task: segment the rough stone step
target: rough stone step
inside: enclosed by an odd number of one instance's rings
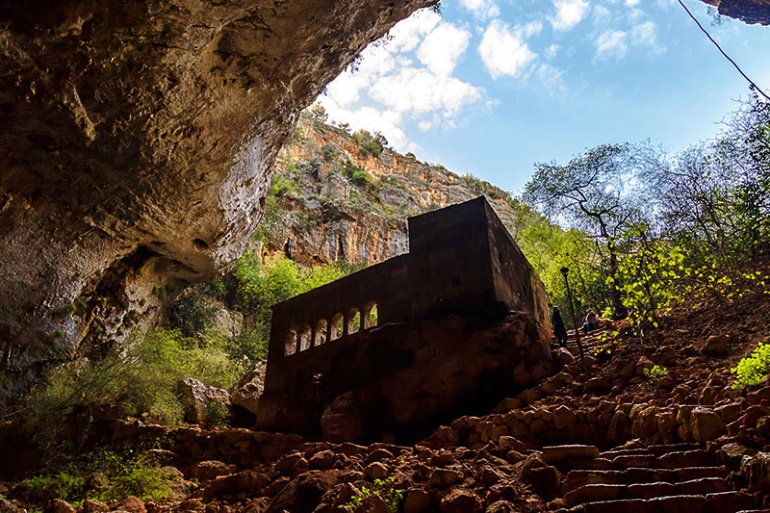
[[[600,453],[600,457],[610,459],[610,460],[617,456],[637,455],[641,455],[652,454],[646,447],[642,448],[622,449],[611,450]]]
[[[665,444],[651,445],[647,447],[647,450],[652,453],[658,455],[662,455],[666,453],[673,452],[689,451],[702,448],[699,444],[685,443],[673,443],[671,444]]]
[[[678,452],[694,450],[702,447],[697,444],[687,443],[674,443],[670,444],[660,444],[637,448],[621,449],[616,449],[605,451],[600,454],[600,457],[610,459],[616,456],[627,455],[633,455],[650,454],[659,456],[671,452]]]
[[[715,454],[709,452],[701,449],[694,450],[671,452],[661,455],[659,466],[666,468],[673,469],[687,467],[697,467],[718,465],[717,459]]]
[[[592,445],[580,445],[575,444],[571,445],[548,446],[542,448],[542,456],[545,461],[552,464],[568,460],[578,459],[592,459],[599,456],[599,451],[597,447]]]
[[[585,513],[662,513],[673,512],[696,513],[735,513],[755,506],[756,499],[748,494],[741,492],[724,492],[707,495],[682,495],[659,497],[648,499],[634,498],[591,502],[579,505],[569,510],[574,513],[580,512]]]
[[[713,494],[730,491],[727,482],[721,478],[704,478],[680,483],[658,482],[632,484],[628,485],[622,484],[589,484],[576,489],[564,495],[564,499],[568,507],[583,503],[611,500],[640,498],[641,499],[650,499],[658,497],[681,495],[700,495]]]
[[[699,513],[706,513],[706,508],[708,504],[707,499],[702,496],[681,496],[658,497],[654,499],[624,499],[601,501],[586,503],[577,509],[570,510],[575,512],[580,511],[584,513],[651,513],[674,512]]]
[[[623,470],[572,470],[566,476],[563,488],[565,494],[582,486],[590,484],[622,484],[626,485],[649,482],[664,482],[675,483],[706,478],[725,478],[729,472],[723,467],[690,467],[692,468],[664,469],[631,468]]]
[[[708,500],[711,513],[733,513],[742,510],[751,509],[760,506],[759,501],[753,496],[744,492],[731,491],[727,492],[711,494],[706,496]]]
[[[688,467],[710,466],[718,464],[714,454],[701,449],[694,450],[671,452],[659,456],[651,454],[625,455],[617,456],[611,460],[615,468],[620,469],[633,467],[669,469]]]

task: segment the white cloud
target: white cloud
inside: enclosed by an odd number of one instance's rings
[[[552,59],[558,55],[560,48],[561,47],[557,44],[551,44],[544,52],[544,56],[549,59]]]
[[[420,46],[417,52],[418,59],[432,72],[438,75],[447,76],[452,74],[459,58],[466,50],[471,33],[460,29],[449,23],[443,23],[429,33]]]
[[[627,33],[620,30],[611,30],[601,34],[595,39],[596,49],[595,60],[606,60],[612,58],[623,58],[628,52]]]
[[[485,31],[478,49],[483,62],[493,78],[498,78],[504,75],[508,75],[514,77],[521,73],[529,63],[538,56],[530,50],[523,38],[520,30],[513,33],[498,20],[493,20]]]
[[[326,109],[331,120],[341,123],[347,123],[354,129],[362,128],[381,132],[395,148],[401,151],[414,151],[415,146],[406,139],[405,130],[407,122],[414,122],[421,131],[454,127],[454,118],[467,106],[482,99],[484,90],[452,76],[458,62],[467,49],[471,36],[469,32],[450,23],[441,21],[437,14],[429,10],[423,10],[397,25],[391,32],[391,37],[386,43],[366,48],[356,70],[343,73],[328,86],[325,95],[318,100]]]
[[[582,21],[588,11],[589,5],[586,0],[551,0],[556,10],[556,15],[550,21],[554,29],[560,31],[569,30]]]
[[[408,52],[414,50],[425,36],[439,24],[441,18],[439,14],[429,9],[422,9],[417,11],[409,17],[395,25],[388,34],[391,38],[386,45],[390,50]]]
[[[475,15],[482,18],[487,19],[499,16],[500,12],[498,7],[493,0],[460,0],[460,2],[465,8],[469,10]]]
[[[462,107],[479,99],[482,91],[478,88],[453,77],[437,75],[425,69],[409,68],[402,68],[398,74],[384,77],[372,86],[369,90],[369,95],[377,102],[395,112],[416,115],[439,111],[446,117],[451,117],[457,114]]]
[[[658,41],[657,32],[657,27],[655,23],[651,21],[648,21],[635,26],[631,29],[630,36],[633,43],[636,46],[649,48],[654,53],[661,53],[665,51],[665,47]]]
[[[564,71],[548,64],[542,63],[537,68],[535,74],[538,79],[547,90],[553,93],[566,91],[566,85],[564,79],[565,75]]]
[[[612,20],[612,15],[610,10],[605,6],[600,4],[596,4],[593,8],[593,24],[596,26],[600,26],[605,25]]]
[[[625,0],[625,5],[629,7],[632,7],[637,6],[640,2],[640,0]]]

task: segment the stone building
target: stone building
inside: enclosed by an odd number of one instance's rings
[[[539,279],[485,198],[481,197],[409,219],[409,252],[273,306],[273,315],[264,393],[260,401],[256,427],[336,440],[413,439],[452,415],[491,405],[514,387],[537,380],[548,372],[550,331],[545,290]]]

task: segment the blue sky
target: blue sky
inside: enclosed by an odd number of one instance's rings
[[[420,160],[442,164],[458,174],[471,173],[516,194],[533,173],[534,162],[564,162],[581,151],[605,143],[650,141],[674,152],[716,135],[721,120],[737,107],[736,99],[748,96],[748,85],[699,30],[675,0],[442,0],[442,14],[423,9],[397,25],[385,40],[366,49],[356,71],[347,71],[330,84],[318,101],[326,108],[332,121],[383,133],[397,151],[415,153]],[[705,4],[694,0],[684,1],[725,50],[765,92],[770,92],[770,29],[725,19],[717,25]]]

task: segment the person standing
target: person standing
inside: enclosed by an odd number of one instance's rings
[[[557,338],[559,342],[559,347],[566,347],[568,336],[563,320],[560,314],[559,306],[553,306],[552,321],[554,329],[554,333]]]

